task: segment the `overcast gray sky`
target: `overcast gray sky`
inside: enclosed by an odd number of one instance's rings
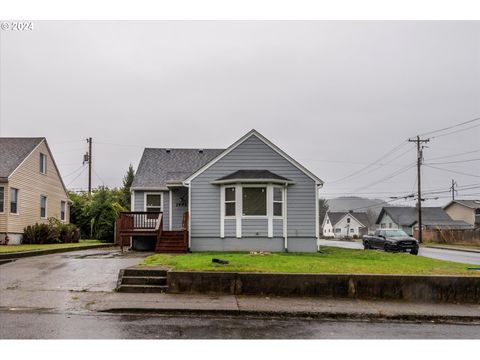
[[[46,136],[68,187],[86,188],[87,172],[80,173],[82,155],[86,150],[85,137],[94,138],[94,185],[119,186],[129,163],[137,166],[144,147],[226,147],[254,127],[325,181],[321,196],[356,194],[380,198],[414,190],[416,175],[414,167],[401,171],[416,160],[412,144],[406,143],[380,163],[343,181],[334,181],[363,168],[412,136],[480,117],[480,22],[298,22],[291,21],[245,22],[90,22],[36,21],[32,32],[0,31],[0,136]],[[480,161],[432,164],[480,158],[480,131],[478,127],[432,139],[425,151],[425,161],[433,166],[468,174],[463,175],[426,167],[423,172],[425,189],[447,189],[453,177],[460,186],[480,183]],[[480,188],[460,191],[460,197],[479,198]],[[447,200],[445,192],[440,199],[428,204],[444,204]],[[400,174],[375,184],[396,171]],[[475,122],[449,132],[480,124]]]

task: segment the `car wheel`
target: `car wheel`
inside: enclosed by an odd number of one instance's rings
[[[385,244],[384,247],[384,251],[386,252],[390,251],[390,246],[387,244]]]
[[[418,249],[412,249],[410,252],[411,255],[418,255]]]
[[[365,242],[364,245],[364,250],[368,250],[371,249],[370,244],[367,242]]]

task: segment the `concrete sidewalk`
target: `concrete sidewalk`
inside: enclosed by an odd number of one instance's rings
[[[219,296],[176,294],[143,294],[109,293],[94,302],[90,302],[88,309],[93,311],[110,312],[167,313],[208,314],[267,316],[309,317],[339,319],[369,319],[425,321],[447,322],[451,321],[480,323],[480,305],[416,303],[338,299],[257,297],[251,296]]]

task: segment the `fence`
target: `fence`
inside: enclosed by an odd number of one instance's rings
[[[432,242],[448,244],[467,244],[480,245],[480,228],[475,229],[452,229],[454,230],[446,229],[424,229],[422,233],[424,243],[425,242]],[[414,230],[414,237],[418,239],[418,230]]]

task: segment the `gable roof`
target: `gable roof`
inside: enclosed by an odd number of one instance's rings
[[[217,184],[228,183],[240,181],[246,182],[253,181],[258,181],[280,183],[294,183],[289,179],[274,173],[268,170],[239,170],[227,175],[222,177],[212,182]]]
[[[412,226],[418,219],[418,212],[416,207],[383,207],[380,213],[376,222],[378,224],[381,220],[385,213],[397,224],[401,226]],[[445,224],[454,222],[444,210],[443,208],[439,207],[422,207],[422,222],[426,225]]]
[[[45,138],[41,137],[34,138],[0,137],[0,152],[1,156],[0,165],[0,178],[8,178],[18,167]]]
[[[167,189],[167,183],[174,182],[180,182],[184,180],[194,172],[222,152],[224,149],[179,149],[157,148],[145,148],[139,165],[133,180],[132,187],[133,190],[144,189]]]
[[[339,222],[341,220],[347,215],[349,215],[355,219],[360,223],[366,227],[370,227],[371,225],[370,221],[368,218],[367,213],[363,212],[327,212],[327,214],[329,218],[332,225],[333,226]]]
[[[254,129],[250,131],[226,149],[221,153],[199,169],[186,179],[184,183],[188,183],[233,150],[248,139],[253,136],[255,136],[265,144],[280,155],[305,174],[319,184],[323,184],[323,181],[295,160],[274,144]]]
[[[450,206],[451,204],[456,203],[472,209],[479,209],[480,207],[480,200],[453,200],[450,202],[445,206],[444,205],[444,209]]]

